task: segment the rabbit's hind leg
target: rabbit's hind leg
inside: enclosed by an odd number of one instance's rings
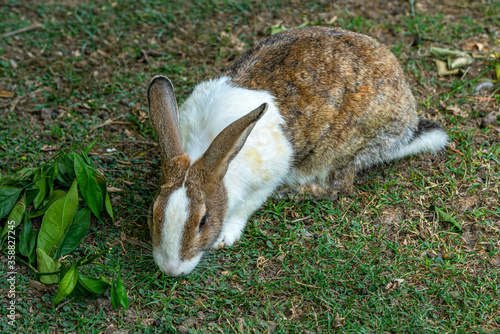
[[[274,194],[273,198],[279,200],[286,199],[290,199],[296,203],[300,203],[304,200],[323,200],[325,199],[333,201],[337,199],[337,195],[338,191],[332,188],[323,186],[318,183],[312,182],[307,184],[295,187],[285,186],[280,187]]]

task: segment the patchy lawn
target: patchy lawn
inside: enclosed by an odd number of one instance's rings
[[[0,162],[2,175],[21,165],[38,165],[61,151],[99,139],[90,156],[117,192],[111,193],[117,219],[100,224],[92,221],[91,231],[76,253],[80,255],[113,247],[111,254],[101,260],[109,269],[122,265],[122,277],[129,292],[130,310],[113,310],[108,294],[100,298],[69,298],[54,308],[55,287],[38,284],[29,269],[19,264],[16,332],[122,333],[215,332],[261,333],[266,332],[362,332],[479,333],[500,331],[500,121],[500,89],[494,67],[500,63],[489,55],[500,54],[500,4],[495,1],[416,1],[413,16],[409,1],[216,1],[63,1],[30,2],[8,1],[0,4],[0,35],[31,26],[31,30],[0,38]],[[402,62],[419,105],[419,114],[442,123],[452,139],[451,148],[435,156],[426,154],[379,166],[360,175],[354,193],[342,196],[336,201],[305,201],[299,204],[269,200],[250,220],[242,239],[235,247],[211,253],[192,275],[179,278],[164,277],[152,260],[147,218],[149,204],[159,181],[159,153],[148,118],[145,92],[150,79],[157,74],[170,76],[182,103],[197,82],[216,75],[253,43],[269,35],[269,27],[281,24],[289,28],[305,23],[317,25],[336,25],[369,35],[388,45]],[[455,75],[439,77],[430,47],[457,49],[474,55],[474,62]],[[430,208],[433,204],[455,218],[460,228],[442,220]],[[7,281],[4,276],[0,281],[2,315],[7,313]],[[4,333],[13,330],[4,320],[0,326]],[[88,268],[88,274],[98,275],[97,269]],[[1,271],[8,272],[2,256]]]

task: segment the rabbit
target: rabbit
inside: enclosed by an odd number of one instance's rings
[[[276,191],[286,194],[305,193],[312,198],[333,198],[337,192],[351,190],[356,172],[377,164],[426,151],[436,153],[448,144],[448,135],[438,123],[417,116],[415,101],[398,60],[386,47],[368,36],[333,27],[307,27],[280,32],[254,45],[218,76],[197,85],[178,111],[171,80],[163,76],[154,76],[148,88],[149,114],[162,154],[160,187],[154,197],[148,222],[152,238],[154,260],[162,271],[171,276],[188,275],[196,267],[203,255],[211,250],[232,245],[240,238],[249,217]]]

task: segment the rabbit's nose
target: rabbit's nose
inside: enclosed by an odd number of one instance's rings
[[[181,271],[179,266],[175,264],[170,263],[166,263],[165,267],[164,268],[164,272],[168,275],[174,277],[183,275],[184,273]]]

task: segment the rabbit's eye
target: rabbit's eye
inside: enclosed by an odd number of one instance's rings
[[[204,227],[206,225],[207,219],[207,215],[205,214],[201,219],[199,225],[199,231],[201,231]]]

